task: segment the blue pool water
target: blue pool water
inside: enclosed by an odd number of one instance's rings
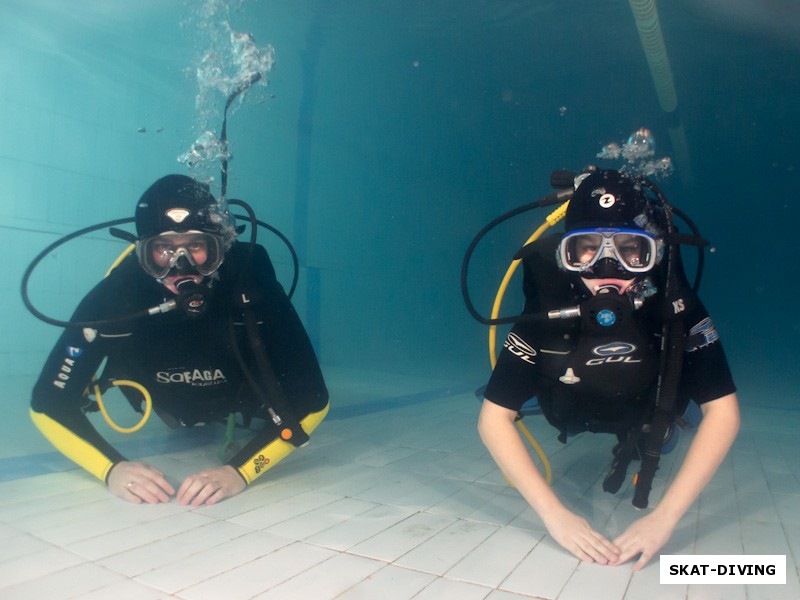
[[[293,239],[301,260],[300,286],[294,300],[325,366],[435,378],[469,388],[484,384],[489,372],[485,328],[470,318],[461,299],[459,280],[462,256],[473,235],[492,217],[550,192],[551,170],[620,165],[595,158],[605,144],[622,141],[641,126],[653,131],[658,156],[671,156],[677,172],[659,182],[673,203],[691,215],[715,249],[707,257],[702,294],[721,332],[745,406],[795,410],[798,400],[796,381],[799,324],[795,316],[797,277],[790,261],[800,210],[796,192],[800,177],[800,43],[798,9],[790,3],[764,3],[753,0],[674,0],[659,3],[660,22],[676,91],[677,109],[668,114],[660,106],[628,1],[590,3],[579,0],[402,0],[287,0],[193,3],[6,0],[0,8],[0,136],[0,247],[3,257],[0,376],[8,380],[0,457],[23,457],[51,451],[28,422],[28,392],[59,331],[34,319],[22,306],[18,287],[24,269],[37,252],[63,234],[92,223],[131,215],[136,199],[153,180],[168,172],[189,172],[178,160],[206,126],[218,133],[225,94],[208,90],[198,105],[197,68],[205,52],[225,50],[228,39],[219,35],[221,21],[276,53],[267,88],[255,86],[229,116],[228,133],[232,149],[229,195],[247,200],[260,216]],[[43,311],[63,319],[125,246],[99,232],[58,250],[41,265],[31,282],[32,300]],[[486,313],[512,254],[545,217],[534,213],[502,226],[476,253],[469,276],[474,301]],[[291,280],[290,257],[275,238],[264,237],[285,283]],[[685,151],[674,147],[674,130],[685,136]],[[513,285],[506,310],[520,303]]]

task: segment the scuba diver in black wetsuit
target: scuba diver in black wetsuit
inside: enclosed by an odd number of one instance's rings
[[[672,227],[671,206],[647,196],[656,186],[642,177],[592,168],[578,176],[558,201],[569,198],[563,234],[549,236],[523,248],[517,256],[523,259],[525,307],[522,317],[482,321],[488,323],[515,321],[486,389],[479,419],[480,436],[502,471],[543,520],[552,538],[581,560],[616,565],[640,555],[633,568],[641,569],[668,540],[678,522],[714,474],[733,443],[739,427],[738,404],[730,371],[713,323],[685,279],[677,244],[697,243]],[[629,461],[640,456],[642,462],[634,497],[634,506],[645,508],[662,443],[690,401],[698,403],[704,415],[679,471],[654,510],[639,519],[612,542],[593,529],[585,519],[565,507],[537,469],[514,425],[523,404],[536,395],[543,415],[560,431],[559,439],[585,431],[616,434],[618,441],[604,490],[614,493],[621,487]]]
[[[143,195],[136,206],[136,254],[129,254],[83,299],[49,356],[32,394],[31,415],[36,426],[58,450],[104,482],[114,494],[134,503],[168,502],[173,494],[181,504],[212,504],[237,493],[303,443],[328,413],[328,394],[314,351],[296,312],[278,281],[267,253],[259,244],[238,242],[233,217],[223,209],[205,185],[183,175],[169,175],[156,181]],[[124,382],[129,379],[142,385],[152,399],[152,407],[167,424],[189,426],[224,419],[233,413],[242,413],[246,424],[254,417],[265,419],[265,426],[224,465],[209,467],[187,477],[176,492],[161,472],[142,462],[128,461],[99,434],[84,413],[97,407],[86,395]],[[134,408],[141,411],[142,395],[124,386],[123,391]],[[96,388],[92,378],[105,359],[106,363]]]

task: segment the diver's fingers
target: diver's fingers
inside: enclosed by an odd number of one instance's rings
[[[161,472],[144,463],[138,462],[122,461],[114,466],[107,479],[107,485],[112,493],[128,501],[135,503],[145,502],[152,504],[169,502],[170,497],[175,491]]]
[[[177,497],[179,503],[183,505],[190,504],[194,506],[215,504],[224,498],[235,495],[242,491],[246,484],[238,472],[228,465],[220,467],[210,468],[189,476],[180,487]]]
[[[597,562],[601,564],[607,564],[617,560],[620,551],[617,547],[598,532],[594,530],[589,530],[586,535],[581,541],[581,548],[584,554],[590,558],[589,562]],[[583,561],[587,559],[581,557]]]

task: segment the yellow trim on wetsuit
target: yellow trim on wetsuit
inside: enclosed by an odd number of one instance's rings
[[[126,248],[118,257],[112,264],[106,272],[105,277],[107,277],[124,259],[134,251],[136,247],[135,244],[132,244]]]
[[[108,474],[114,463],[93,446],[59,423],[44,414],[30,409],[30,415],[34,424],[52,445],[68,458],[105,483]]]
[[[283,440],[278,437],[249,458],[245,464],[236,468],[248,485],[295,450],[295,446]],[[308,415],[299,422],[305,432],[310,435],[327,415],[329,408],[329,403],[322,410]]]

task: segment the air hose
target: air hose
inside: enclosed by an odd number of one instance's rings
[[[517,427],[530,444],[542,463],[545,473],[545,479],[549,485],[552,480],[552,468],[545,453],[528,429],[519,417],[516,421]],[[546,217],[545,221],[528,239],[523,246],[523,248],[535,242],[549,228],[555,225],[564,217],[570,200],[566,200],[561,206]],[[509,283],[517,268],[521,262],[522,258],[515,258],[511,263],[499,287],[492,310],[491,318],[496,319],[500,312],[501,304]],[[497,325],[491,324],[489,332],[489,352],[492,369],[494,369],[497,359],[496,343]]]
[[[515,258],[510,264],[504,277],[499,287],[493,306],[491,316],[492,320],[497,319],[499,315],[501,304],[509,283],[515,272],[521,262],[522,258]],[[557,209],[547,216],[545,221],[528,239],[523,246],[523,249],[537,240],[548,228],[556,225],[560,220],[564,218],[569,203],[569,199]],[[489,334],[489,344],[490,360],[494,369],[496,358],[496,330],[497,326],[493,323],[490,327]]]
[[[140,430],[148,421],[152,411],[152,397],[146,388],[142,385],[136,382],[129,380],[110,380],[111,386],[124,386],[131,387],[138,390],[143,396],[145,407],[142,417],[137,424],[129,428],[125,428],[117,424],[108,412],[104,403],[100,389],[96,382],[96,374],[92,379],[93,383],[92,388],[99,409],[106,423],[114,430],[120,433],[130,434]],[[132,244],[124,250],[112,264],[106,272],[105,278],[130,254],[135,250],[135,245]]]
[[[94,395],[101,413],[105,420],[111,428],[120,433],[128,434],[133,433],[141,429],[149,419],[152,409],[152,399],[147,389],[139,383],[128,380],[112,380],[110,385],[132,387],[141,392],[144,398],[145,406],[144,412],[139,422],[135,425],[129,428],[124,428],[118,425],[111,417],[106,408],[98,385],[94,383],[93,387]],[[92,380],[96,382],[96,377]]]

